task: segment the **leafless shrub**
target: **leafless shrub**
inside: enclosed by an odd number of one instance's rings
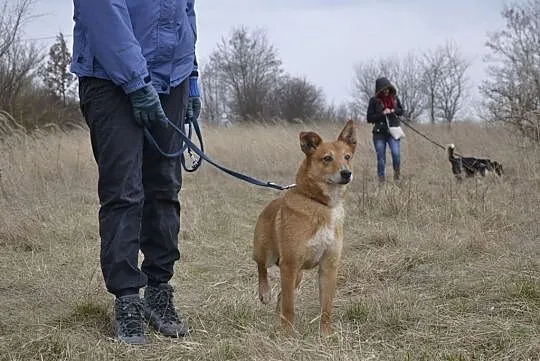
[[[275,109],[281,118],[290,122],[296,119],[304,121],[314,118],[320,114],[324,104],[323,94],[321,89],[308,81],[305,77],[295,77],[287,75],[281,78],[278,82],[274,95],[274,99]]]
[[[345,101],[338,103],[331,103],[326,106],[320,118],[324,121],[335,122],[343,122],[347,119],[352,119],[358,121],[361,117],[361,113],[353,106]]]

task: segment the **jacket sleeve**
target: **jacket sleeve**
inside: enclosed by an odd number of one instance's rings
[[[194,34],[195,40],[195,44],[197,41],[197,30],[196,19],[196,15],[194,7],[195,0],[188,0],[187,5],[187,14],[189,22]],[[193,71],[198,71],[198,65],[196,57],[195,56]]]
[[[130,93],[144,86],[148,78],[147,62],[142,53],[140,45],[134,35],[129,14],[125,0],[75,0],[75,6],[79,9],[78,16],[87,33],[89,44],[96,58],[107,74],[114,83],[121,86],[125,93]]]
[[[402,116],[404,112],[400,99],[396,95],[396,109],[394,110],[396,115],[398,116]]]
[[[381,112],[377,112],[377,102],[375,98],[371,98],[368,106],[366,118],[368,123],[374,123],[374,124],[385,120],[384,116]]]

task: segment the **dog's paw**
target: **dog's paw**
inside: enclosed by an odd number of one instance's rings
[[[269,288],[261,288],[259,292],[259,298],[261,302],[262,303],[266,305],[267,304],[271,301],[271,292]]]
[[[319,332],[322,337],[327,338],[331,336],[332,332],[331,325],[328,323],[321,323],[320,326]]]
[[[271,295],[270,292],[267,293],[259,295],[259,298],[262,303],[266,305],[267,304],[269,304],[271,299]]]

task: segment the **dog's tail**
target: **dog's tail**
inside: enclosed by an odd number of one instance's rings
[[[454,158],[455,159],[454,153],[455,145],[453,144],[449,144],[447,147],[448,158],[451,162]]]

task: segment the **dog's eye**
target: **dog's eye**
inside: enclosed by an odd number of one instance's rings
[[[326,162],[330,162],[333,161],[333,157],[329,155],[326,156],[322,159]]]
[[[345,156],[345,160],[350,160],[351,159],[351,155],[350,154],[346,154]]]

